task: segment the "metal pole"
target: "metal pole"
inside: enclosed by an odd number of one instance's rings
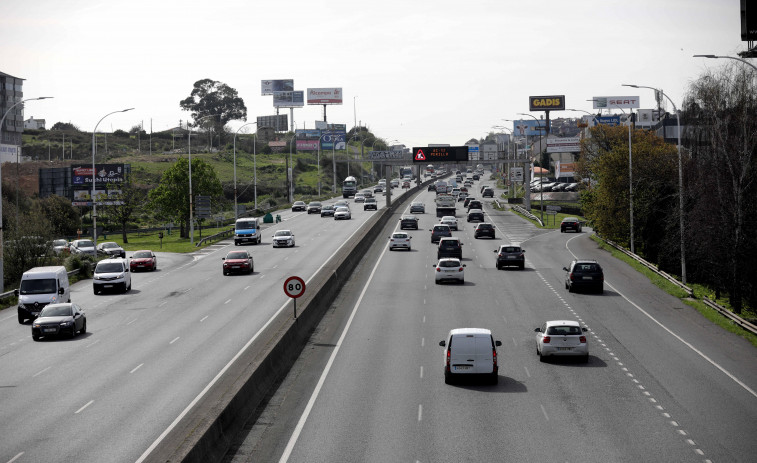
[[[736,60],[748,65],[749,66],[756,70],[757,70],[757,66],[756,66],[749,62],[743,59],[735,57],[728,56],[708,55],[693,55],[693,57],[700,57],[716,59],[719,58],[731,59]]]
[[[335,148],[335,142],[332,138],[332,155],[333,175],[332,194],[336,194],[336,169]]]
[[[236,139],[237,135],[242,128],[248,125],[256,124],[258,122],[250,122],[252,123],[247,123],[239,127],[235,133],[234,137],[233,146],[233,166],[234,188],[234,211],[235,223],[238,218],[237,205],[237,185],[236,162]]]
[[[290,203],[294,202],[293,201],[293,193],[294,189],[293,180],[293,174],[292,151],[292,144],[295,139],[294,134],[290,140],[289,166],[289,168],[287,173],[289,190],[288,188],[288,198]]]
[[[320,139],[319,137],[318,146],[317,157],[318,177],[317,181],[318,189],[318,194],[320,200],[321,194],[321,172],[320,157],[321,145],[321,141],[322,135]]]
[[[189,129],[188,134],[188,149],[189,171],[189,197],[190,229],[190,240],[191,244],[194,244],[194,226],[193,207],[192,180],[191,157],[191,142],[192,128],[187,121],[187,125]],[[218,116],[216,115],[209,115],[197,119],[196,124],[203,120],[208,118]]]
[[[632,130],[631,126],[632,120],[632,115],[628,122],[629,124],[628,136],[629,150],[629,205],[630,213],[629,211],[630,219],[630,247],[631,253],[635,254],[634,235],[634,227],[633,204],[633,194],[632,171]]]
[[[258,206],[257,199],[257,181],[256,158],[256,149],[257,141],[258,127],[256,124],[256,129],[254,137],[253,150],[254,175],[254,207],[257,213]]]

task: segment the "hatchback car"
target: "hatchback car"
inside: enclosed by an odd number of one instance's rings
[[[493,239],[496,239],[495,232],[495,228],[493,224],[485,223],[479,223],[476,227],[474,231],[474,238],[477,239],[484,237],[489,237]]]
[[[540,358],[540,361],[545,362],[549,356],[577,356],[584,362],[588,361],[589,355],[588,340],[585,334],[588,330],[584,327],[581,327],[577,321],[567,320],[546,321],[541,327],[535,329],[536,335],[536,351]]]
[[[98,294],[104,290],[119,290],[122,292],[130,291],[132,283],[130,270],[126,260],[121,258],[108,258],[98,262],[93,273],[93,290],[94,294]]]
[[[440,220],[440,224],[448,225],[452,230],[458,231],[458,222],[455,216],[443,216]]]
[[[445,340],[440,341],[439,345],[445,348],[443,356],[444,373],[445,383],[450,385],[455,379],[469,375],[478,375],[487,377],[491,384],[498,384],[498,357],[496,348],[502,345],[501,341],[494,340],[490,330],[479,328],[459,328],[450,331]]]
[[[394,232],[389,238],[389,250],[391,251],[397,248],[406,249],[409,251],[411,250],[411,237],[408,233],[404,232]]]
[[[350,205],[348,201],[344,200],[339,200],[334,203],[334,207],[336,208],[343,207],[350,208]]]
[[[366,198],[363,207],[364,210],[377,210],[378,206],[377,204],[378,204],[375,198]]]
[[[366,198],[372,198],[373,196],[373,190],[371,189],[364,189],[360,191],[364,196]]]
[[[373,192],[376,193],[384,192],[383,191],[384,187],[381,185],[377,185],[373,188]]]
[[[469,202],[467,206],[469,212],[472,209],[483,209],[483,206],[480,200],[473,200]]]
[[[400,229],[408,228],[418,230],[418,219],[416,216],[408,215],[403,215],[400,219]]]
[[[448,281],[453,281],[464,285],[464,268],[466,265],[462,263],[460,259],[456,258],[442,258],[432,267],[435,267],[435,284],[439,284]]]
[[[365,200],[366,199],[364,194],[362,193],[356,193],[354,196],[354,201],[355,203],[364,202]]]
[[[154,252],[147,250],[141,250],[135,252],[130,258],[130,269],[132,272],[138,270],[149,270],[153,271],[157,269],[157,257]]]
[[[272,247],[295,247],[295,237],[293,233],[289,230],[277,230],[272,237]]]
[[[578,218],[574,217],[565,217],[561,222],[560,229],[561,233],[567,232],[568,230],[572,230],[579,233],[582,231],[582,227],[581,223]]]
[[[516,245],[503,245],[494,251],[497,255],[495,265],[498,270],[508,266],[516,266],[523,270],[525,263],[525,255],[524,257],[525,250]]]
[[[428,185],[428,190],[426,191],[436,191],[436,186],[432,183]]]
[[[82,308],[76,304],[72,303],[59,303],[57,304],[50,304],[44,307],[37,318],[32,322],[32,336],[33,340],[37,341],[42,337],[52,337],[64,335],[73,338],[77,333],[86,334],[86,317]]]
[[[349,208],[345,207],[338,207],[335,209],[334,218],[336,220],[347,220],[351,219],[351,213]]]
[[[310,202],[307,207],[307,210],[308,214],[314,213],[319,214],[321,211],[322,207],[322,203],[318,202]]]
[[[494,196],[494,190],[491,188],[485,188],[482,192],[482,197],[488,197],[493,198]]]
[[[471,196],[467,196],[469,197],[466,197],[463,203],[463,206],[467,208],[470,202],[474,200],[475,200],[475,198]]]
[[[125,258],[126,254],[123,248],[114,242],[104,242],[97,245],[97,250],[99,254],[105,255],[113,257],[118,257]]]
[[[473,180],[478,181],[480,179],[480,175],[479,174],[475,174],[472,176]]]
[[[306,203],[303,201],[295,201],[292,206],[292,210],[293,212],[298,211],[304,211],[308,208],[307,207]]]
[[[96,254],[97,252],[93,241],[88,239],[78,239],[73,241],[72,242],[70,248],[71,254],[77,254],[88,255],[96,258]]]
[[[562,267],[566,271],[565,282],[565,287],[570,293],[575,290],[584,288],[595,291],[601,294],[603,291],[603,285],[604,279],[603,270],[599,263],[595,260],[573,260],[568,267]]]
[[[52,241],[52,247],[55,254],[58,255],[64,252],[70,252],[69,243],[66,239],[56,239]]]
[[[328,217],[333,217],[335,211],[335,207],[332,205],[323,205],[320,213],[321,217],[325,217],[330,216]]]
[[[438,243],[442,237],[452,237],[451,229],[446,225],[438,224],[428,231],[431,231],[431,243]]]
[[[252,255],[248,251],[231,251],[224,257],[221,259],[224,261],[222,267],[223,275],[228,275],[232,273],[245,273],[250,274],[254,272],[254,263]]]
[[[417,202],[412,202],[410,208],[410,213],[425,213],[425,205],[423,202],[419,202],[415,201]]]
[[[437,259],[440,259],[444,257],[455,257],[462,260],[462,248],[463,244],[458,237],[445,237],[440,239],[438,246],[437,253]]]
[[[467,222],[478,221],[482,222],[485,220],[483,211],[480,209],[471,209],[468,211],[467,218]]]

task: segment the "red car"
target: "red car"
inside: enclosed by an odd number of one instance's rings
[[[147,250],[141,250],[136,252],[131,256],[130,267],[130,271],[143,270],[148,270],[153,271],[157,269],[157,258],[154,252]]]
[[[253,256],[246,250],[244,251],[230,251],[226,257],[222,258],[223,262],[223,275],[227,275],[231,273],[245,273],[250,274],[254,272]]]

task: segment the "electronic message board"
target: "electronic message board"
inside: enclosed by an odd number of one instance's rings
[[[468,162],[468,146],[456,146],[452,147],[413,147],[413,163],[455,162]]]

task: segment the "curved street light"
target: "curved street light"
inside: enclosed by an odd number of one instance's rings
[[[192,181],[191,156],[191,142],[192,128],[187,124],[189,129],[188,136],[188,149],[189,171],[189,192],[190,234],[190,240],[191,244],[194,244],[194,231],[193,208]],[[199,122],[205,119],[218,116],[219,115],[208,115],[200,118],[195,121],[195,124],[199,124]]]
[[[540,215],[542,224],[544,221],[544,214],[543,191],[543,176],[540,180]],[[540,120],[533,115],[526,113],[516,113],[519,115],[528,116],[534,118],[539,124]],[[549,173],[549,157],[547,157],[548,164],[547,173]],[[545,129],[546,137],[548,137],[548,130]],[[540,140],[540,150],[543,146]],[[530,184],[529,186],[529,197],[530,195]],[[540,128],[541,126],[536,125]]]
[[[677,124],[677,146],[678,162],[679,184],[679,216],[680,238],[680,243],[682,283],[685,285],[687,281],[686,272],[684,237],[684,216],[683,193],[683,177],[681,153],[681,140],[680,117],[676,105],[661,89],[657,89],[653,87],[630,84],[621,84],[624,86],[635,88],[643,88],[653,90],[657,95],[657,91],[664,96],[672,105],[676,114]]]
[[[234,188],[234,211],[235,223],[238,218],[237,205],[237,186],[236,163],[236,139],[237,135],[242,128],[249,125],[257,124],[257,122],[250,122],[243,125],[239,127],[235,133],[234,137],[233,146],[233,166]]]
[[[93,226],[93,239],[95,250],[97,246],[97,227],[96,223],[97,219],[96,204],[96,186],[95,182],[96,178],[95,160],[96,150],[96,146],[95,137],[97,128],[102,120],[103,120],[110,115],[117,113],[126,112],[134,109],[134,107],[122,110],[114,111],[103,116],[98,122],[93,130],[92,139],[92,190],[91,196],[93,208],[92,212]]]
[[[3,267],[4,269],[3,257],[4,253],[3,244],[3,233],[2,210],[2,201],[0,201],[0,292],[4,292],[4,274]],[[5,112],[0,119],[0,134],[2,133],[4,126],[4,122],[8,114],[16,107],[28,101],[48,99],[55,98],[53,97],[39,97],[35,98],[31,98],[20,101],[9,107]],[[2,197],[2,186],[0,181],[0,197]],[[0,161],[0,168],[2,164]]]
[[[735,57],[727,56],[723,56],[708,54],[704,55],[693,55],[693,57],[700,57],[714,59],[731,59],[739,61],[746,64],[756,70],[757,70],[757,66],[756,66],[749,62],[743,59]]]

